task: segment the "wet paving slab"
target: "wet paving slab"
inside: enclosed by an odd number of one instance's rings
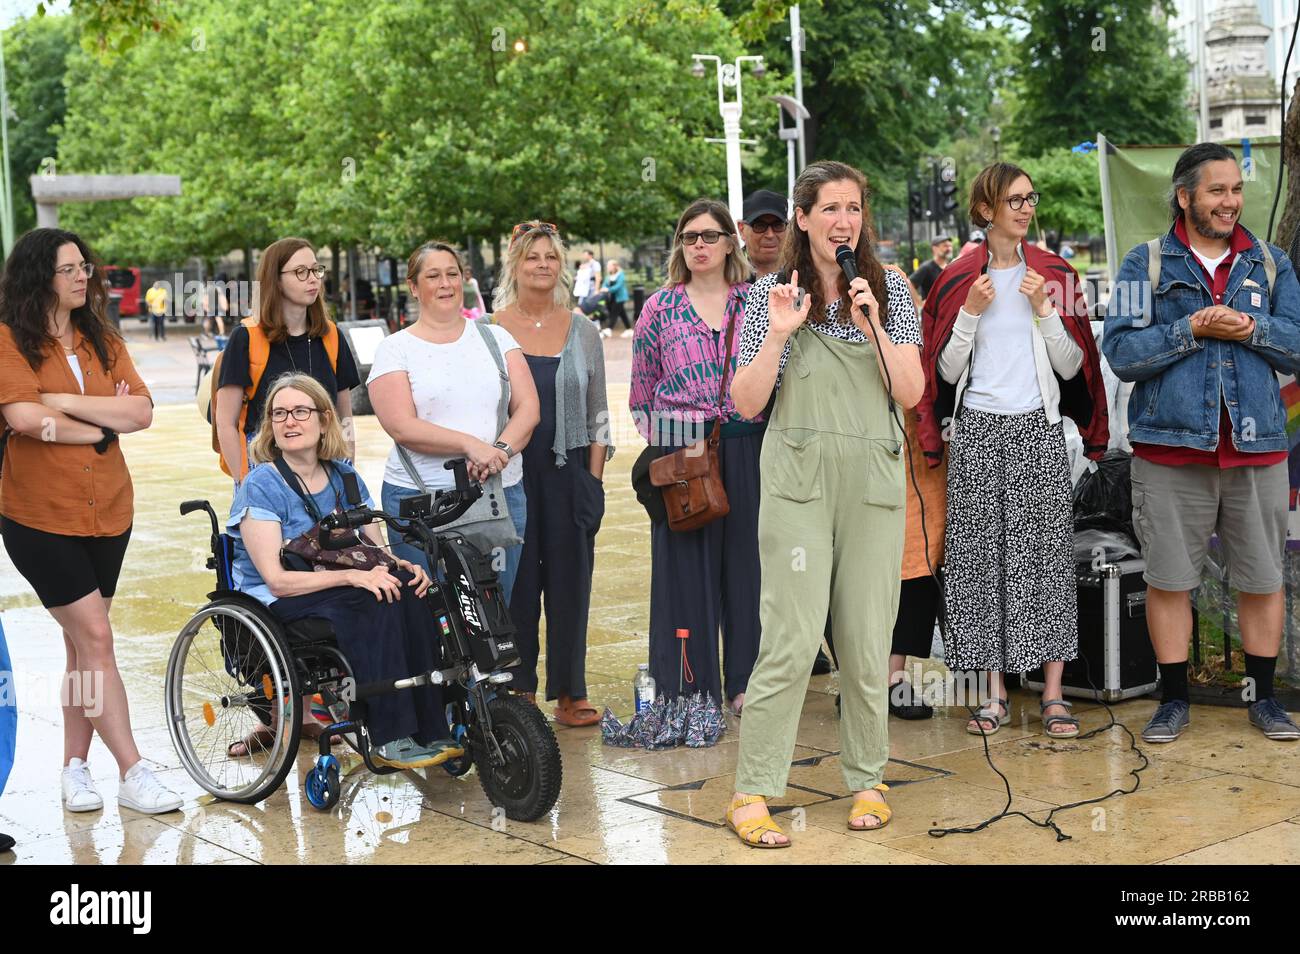
[[[1243,710],[1195,706],[1189,731],[1173,745],[1133,747],[1127,733],[1112,727],[1084,740],[1046,739],[1033,693],[1012,692],[1012,719],[987,741],[964,731],[968,713],[959,706],[940,707],[929,721],[890,721],[890,760],[885,773],[894,814],[888,827],[864,833],[846,829],[850,800],[840,769],[835,675],[811,678],[798,728],[787,795],[771,807],[795,843],[789,851],[752,851],[723,825],[744,721],[731,720],[719,743],[711,748],[649,752],[603,746],[598,729],[554,726],[564,767],[558,804],[536,823],[511,822],[493,809],[474,773],[455,779],[438,767],[375,776],[341,746],[341,801],[326,813],[310,807],[302,788],[316,748],[303,744],[283,786],[256,806],[217,801],[196,785],[182,767],[165,725],[162,692],[167,656],[176,634],[212,588],[206,519],[178,515],[180,500],[207,499],[224,516],[232,491],[208,445],[209,429],[192,404],[192,365],[174,342],[156,346],[133,340],[132,349],[172,403],[160,402],[152,429],[122,438],[137,493],[136,524],[112,613],[117,656],[126,682],[139,748],[161,779],[185,798],[182,811],[148,818],[116,805],[117,768],[97,738],[88,763],[106,806],[95,813],[65,813],[59,799],[62,729],[58,694],[65,656],[60,631],[0,554],[0,616],[14,661],[20,715],[16,765],[0,803],[0,829],[19,840],[0,864],[113,864],[492,863],[510,864],[669,863],[738,864],[862,864],[1300,863],[1300,745],[1269,742],[1247,724]],[[629,470],[642,445],[625,436],[607,471],[608,510],[599,535],[587,664],[590,699],[625,720],[632,712],[632,678],[647,654],[649,545],[646,518],[631,492]],[[358,419],[357,442],[361,474],[377,493],[390,443],[373,418]],[[1071,838],[1065,842],[1020,816],[1005,817],[977,832],[933,837],[931,830],[974,828],[1008,807],[1041,824],[1055,807],[1131,787],[1145,757],[1137,792],[1057,812],[1052,819]],[[1156,704],[1143,698],[1111,706],[1116,718],[1136,735]],[[1085,733],[1109,724],[1104,706],[1076,703]],[[610,381],[610,407],[626,407],[626,381]],[[553,720],[553,705],[538,697],[542,713]]]

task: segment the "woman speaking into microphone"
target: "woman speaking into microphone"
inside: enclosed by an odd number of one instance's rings
[[[842,762],[845,782],[854,795],[847,826],[854,831],[880,827],[890,819],[882,777],[888,754],[887,663],[899,594],[904,530],[905,466],[900,415],[919,401],[923,391],[919,322],[905,278],[882,268],[873,251],[865,175],[848,165],[824,161],[807,165],[794,186],[795,228],[788,230],[778,272],[757,281],[748,295],[738,368],[730,391],[739,414],[752,418],[776,395],[761,458],[759,527],[761,645],[746,698],[735,793],[727,812],[728,823],[745,844],[767,849],[791,844],[767,813],[765,798],[783,795],[810,670],[830,612],[840,666]]]

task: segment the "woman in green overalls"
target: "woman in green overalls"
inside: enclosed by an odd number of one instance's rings
[[[854,831],[882,827],[890,818],[882,777],[888,755],[887,716],[888,659],[899,594],[905,513],[905,467],[901,417],[921,399],[924,383],[919,353],[920,325],[905,278],[884,270],[873,253],[865,175],[837,161],[808,165],[794,185],[795,228],[787,231],[780,271],[751,286],[732,394],[738,412],[747,418],[761,412],[775,391],[775,403],[760,460],[761,649],[746,694],[735,794],[727,812],[728,823],[746,844],[773,849],[791,844],[767,813],[765,798],[783,795],[804,697],[829,610],[839,659],[842,706],[841,757],[846,785],[854,795],[847,826]],[[835,258],[840,245],[852,247],[858,276],[849,284]]]

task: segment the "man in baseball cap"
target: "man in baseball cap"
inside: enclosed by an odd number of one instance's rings
[[[744,199],[742,219],[737,225],[747,253],[755,272],[751,281],[777,270],[781,246],[783,242],[788,218],[788,202],[785,196],[769,190],[757,190]]]

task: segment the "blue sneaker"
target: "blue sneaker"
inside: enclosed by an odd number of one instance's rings
[[[1248,710],[1250,723],[1261,729],[1266,737],[1272,740],[1289,741],[1300,740],[1300,728],[1293,722],[1284,708],[1276,699],[1271,697],[1259,701],[1251,705]]]
[[[1165,743],[1175,741],[1190,723],[1190,705],[1186,702],[1179,699],[1160,704],[1141,734],[1144,741],[1155,743]]]

